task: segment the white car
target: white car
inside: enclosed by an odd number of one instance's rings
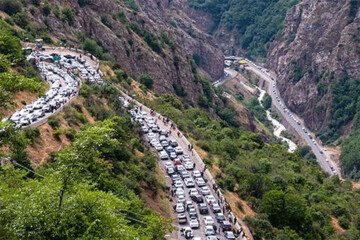
[[[170,159],[175,159],[177,156],[175,152],[171,152],[170,155]]]
[[[166,168],[171,167],[173,167],[173,163],[169,162],[165,162],[164,164]]]
[[[181,180],[176,180],[174,183],[174,187],[177,188],[182,188],[183,186],[183,184]]]
[[[185,161],[191,161],[190,156],[185,154],[185,155],[182,156],[182,160]]]
[[[150,145],[154,147],[155,145],[160,144],[156,138],[154,138],[150,140]]]
[[[188,161],[184,163],[184,165],[185,169],[190,170],[194,169],[194,163],[190,162],[192,161]]]
[[[154,145],[154,148],[158,151],[162,151],[163,149],[162,145],[159,143],[158,143]]]
[[[180,146],[176,146],[178,147],[175,147],[175,153],[178,155],[182,155],[183,154],[183,150]]]
[[[146,133],[148,133],[149,129],[147,128],[149,127],[143,126],[141,127],[143,132]]]
[[[156,134],[151,132],[147,134],[147,138],[150,139],[152,139],[156,137]]]
[[[169,156],[168,155],[166,152],[167,151],[161,151],[159,154],[161,160],[167,160]]]
[[[213,226],[209,225],[206,225],[204,228],[205,235],[207,236],[211,235],[215,235],[215,230],[214,232]]]
[[[199,193],[197,189],[195,188],[191,188],[189,191],[189,195],[192,196],[197,196]]]
[[[203,186],[205,187],[201,187],[200,190],[201,194],[205,196],[205,195],[209,195],[211,193],[209,187],[207,186]]]
[[[193,228],[191,229],[195,228],[199,228],[199,223],[197,219],[191,219],[189,222],[190,228]]]
[[[180,203],[184,203],[186,200],[185,195],[178,195],[177,198],[177,202]]]
[[[204,216],[203,219],[204,224],[207,225],[211,225],[211,227],[214,223],[214,221],[212,217],[210,216]]]
[[[184,182],[187,188],[188,187],[194,187],[195,185],[195,183],[193,179],[191,178],[186,178],[185,177]]]
[[[185,212],[185,209],[183,204],[181,203],[177,203],[175,207],[175,211],[178,213],[182,213]]]
[[[216,200],[214,196],[212,195],[206,195],[205,197],[207,204],[212,205],[214,203],[216,203]]]
[[[195,179],[196,183],[198,186],[199,187],[205,186],[206,184],[203,178],[200,177]]]
[[[194,178],[198,178],[201,177],[201,172],[198,170],[194,170],[192,174]]]
[[[181,188],[176,188],[174,191],[177,196],[182,195],[184,195],[184,190]]]

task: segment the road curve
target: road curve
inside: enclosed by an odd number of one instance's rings
[[[318,162],[320,167],[327,173],[331,176],[336,175],[340,175],[340,171],[328,160],[323,152],[323,147],[319,145],[314,136],[310,131],[305,128],[299,120],[300,118],[290,111],[288,109],[284,103],[282,99],[276,86],[276,79],[269,74],[268,71],[263,68],[258,66],[251,61],[247,60],[248,64],[247,69],[253,72],[260,77],[269,83],[269,88],[265,89],[272,98],[272,107],[276,109],[281,115],[283,120],[285,120],[307,144],[312,150]],[[229,57],[225,57],[226,60],[236,60],[245,59],[240,57],[231,56]]]

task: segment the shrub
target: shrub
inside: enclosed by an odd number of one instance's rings
[[[349,219],[344,216],[342,216],[338,218],[339,225],[343,228],[345,229],[349,229],[350,223]]]
[[[41,1],[42,0],[32,0],[32,4],[36,6],[39,6]]]
[[[12,15],[21,12],[22,8],[22,5],[20,1],[18,0],[1,0],[0,3],[1,4],[0,6],[3,11],[10,15]]]
[[[44,6],[43,6],[42,10],[45,16],[48,16],[51,12],[51,7],[48,2],[45,2]]]
[[[64,7],[62,11],[62,18],[63,20],[68,22],[70,24],[68,25],[73,25],[75,18],[74,19],[74,14],[70,8],[68,7]]]
[[[50,118],[49,116],[48,123],[48,124],[54,129],[59,127],[60,125],[60,119],[56,116],[51,116]]]
[[[38,128],[26,128],[25,130],[24,128],[24,133],[27,139],[28,138],[31,142],[33,145],[34,141],[34,140],[40,136],[40,132]]]
[[[25,29],[25,27],[29,25],[29,21],[26,14],[24,13],[18,13],[14,15],[12,16],[14,17],[12,17],[15,23],[20,27],[24,29]]]
[[[106,26],[111,29],[112,27],[112,26],[109,20],[106,15],[102,15],[104,16],[101,16],[101,22]]]
[[[187,95],[187,94],[183,87],[179,87],[176,83],[173,83],[173,87],[175,91],[176,95],[180,96],[181,97],[186,97]]]
[[[84,7],[83,6],[91,4],[91,0],[78,0],[78,3],[80,7]]]
[[[138,77],[138,81],[145,86],[146,86],[147,89],[151,89],[153,85],[154,82],[152,78],[147,74],[142,74]]]

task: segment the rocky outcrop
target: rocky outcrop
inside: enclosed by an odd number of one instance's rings
[[[344,76],[348,76],[351,79],[360,78],[360,30],[359,26],[360,22],[358,9],[355,17],[353,19],[349,17],[350,0],[340,0],[336,1],[328,0],[306,0],[288,10],[285,22],[285,28],[283,34],[276,39],[271,46],[267,58],[269,67],[277,73],[278,85],[281,95],[291,110],[303,117],[308,127],[313,130],[317,131],[321,129],[326,129],[331,118],[331,83],[338,80]]]
[[[196,27],[186,13],[186,0],[140,0],[136,2],[141,6],[138,12],[131,9],[121,1],[105,0],[91,0],[90,4],[80,7],[75,0],[69,1],[55,1],[51,1],[53,8],[56,4],[61,9],[65,6],[69,6],[74,13],[75,19],[72,26],[56,17],[53,13],[48,16],[44,16],[39,9],[39,14],[34,14],[34,19],[38,24],[47,26],[51,34],[57,38],[66,37],[72,46],[77,46],[79,41],[75,33],[82,32],[88,37],[100,43],[123,69],[127,71],[132,77],[137,78],[141,73],[146,73],[152,76],[154,80],[154,91],[158,93],[174,93],[173,83],[183,88],[187,94],[186,98],[189,102],[197,103],[202,91],[201,84],[195,81],[189,61],[195,53],[200,57],[199,72],[210,80],[215,81],[223,75],[223,55],[221,51],[216,49],[210,36],[204,33]],[[142,35],[132,29],[132,24],[136,24],[139,28],[153,34],[161,47],[161,51],[154,51]],[[168,34],[169,39],[175,43],[176,49],[165,43],[162,34]],[[126,22],[122,22],[114,18],[120,11],[126,15]],[[108,19],[110,27],[105,25],[101,20],[102,16]]]

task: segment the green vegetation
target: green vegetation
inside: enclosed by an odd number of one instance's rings
[[[293,67],[293,75],[292,73],[293,80],[293,84],[295,84],[299,81],[300,81],[304,74],[302,69],[298,64],[296,60],[293,60],[291,63]]]
[[[319,168],[310,151],[309,147],[300,148],[294,153],[288,153],[285,146],[274,143],[265,143],[260,135],[246,131],[240,127],[233,127],[224,120],[216,121],[205,112],[197,108],[185,108],[178,99],[170,95],[162,95],[161,97],[147,104],[158,112],[170,118],[185,135],[194,141],[193,143],[208,153],[207,163],[210,169],[214,163],[221,169],[221,173],[217,174],[216,181],[223,190],[227,189],[236,193],[243,199],[247,201],[252,209],[259,214],[255,217],[249,217],[245,219],[254,234],[255,240],[266,239],[342,239],[359,239],[360,233],[355,220],[360,214],[360,208],[356,203],[356,199],[360,196],[360,192],[352,189],[351,183],[347,181],[341,182],[337,177],[327,178]],[[331,222],[331,216],[337,217],[348,230],[340,236],[336,236],[336,232]],[[223,110],[223,114],[227,112],[231,114],[231,109]]]
[[[62,10],[62,20],[68,22],[69,25],[73,25],[75,19],[74,14],[70,8],[68,7],[64,7]]]
[[[10,15],[12,15],[21,12],[22,8],[22,5],[20,1],[18,0],[0,0],[0,9]]]
[[[0,34],[0,85],[0,110],[7,108],[13,103],[12,95],[20,91],[28,90],[35,93],[42,94],[44,90],[43,84],[39,81],[41,81],[32,67],[28,66],[29,65],[24,59],[21,48],[20,41],[15,32],[2,20],[0,20],[0,27],[1,25]],[[18,75],[11,71],[10,72],[10,67],[18,67],[19,71],[27,75],[28,77],[22,75]]]
[[[185,90],[182,86],[180,87],[175,83],[173,83],[173,87],[175,92],[177,96],[184,97],[186,97],[187,96],[187,92]]]
[[[109,20],[106,15],[102,15],[104,16],[101,16],[101,22],[106,26],[111,29],[112,27],[112,26]]]
[[[87,5],[91,4],[91,0],[78,0],[78,5],[79,3],[80,7],[83,7]]]
[[[133,10],[136,12],[138,12],[140,9],[138,5],[135,0],[123,0],[123,2]]]
[[[138,77],[138,81],[148,89],[151,89],[153,85],[154,81],[153,81],[152,77],[147,74],[142,74]]]
[[[272,100],[271,96],[268,94],[266,92],[262,101],[262,103],[265,109],[267,110],[271,108]]]
[[[53,158],[51,162],[38,171],[40,175],[28,176],[27,172],[14,169],[12,165],[0,169],[0,199],[3,204],[1,205],[0,228],[1,236],[7,239],[138,239],[163,239],[170,226],[168,221],[162,219],[152,211],[148,209],[137,195],[141,191],[140,184],[144,184],[155,191],[159,186],[154,174],[156,166],[156,158],[143,147],[139,149],[145,152],[143,157],[138,157],[129,149],[134,148],[130,145],[136,133],[134,126],[130,123],[130,118],[127,116],[122,118],[115,117],[92,125],[88,125],[75,135],[74,141],[71,146],[62,150]],[[15,136],[22,136],[13,129],[9,130],[9,134],[5,136],[2,132],[2,139],[11,140]]]
[[[359,0],[350,0],[350,4],[348,17],[348,21],[347,23],[349,24],[353,22],[357,13],[359,6]]]
[[[276,36],[282,32],[285,15],[287,10],[299,2],[301,0],[269,0],[271,1],[255,0],[251,1],[245,0],[239,0],[235,1],[229,0],[188,0],[189,5],[192,7],[202,9],[212,14],[215,20],[215,26],[213,26],[213,31],[220,26],[218,25],[224,25],[230,30],[235,28],[241,35],[240,41],[237,43],[244,49],[245,49],[248,55],[254,58],[260,58],[260,60],[264,60],[266,56],[270,43],[274,40]]]
[[[141,29],[139,25],[135,22],[133,22],[129,24],[130,29],[140,36],[141,36],[151,49],[157,53],[162,53],[162,48],[157,37],[157,36],[150,32],[145,29]]]

